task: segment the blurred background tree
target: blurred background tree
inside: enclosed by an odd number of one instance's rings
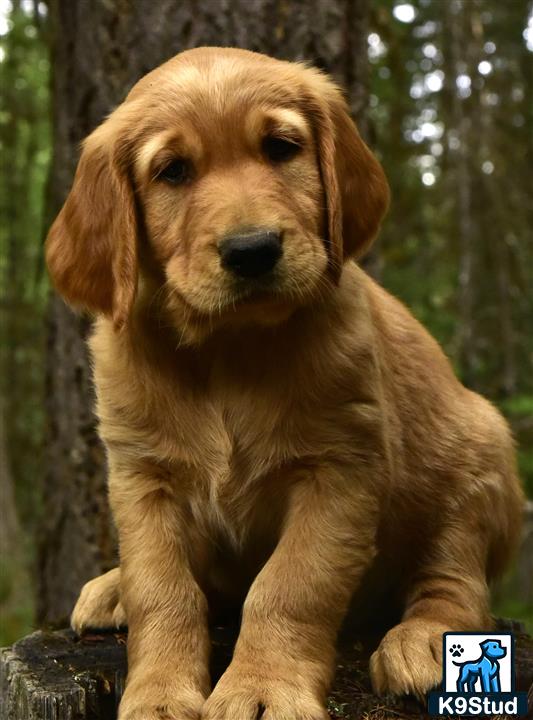
[[[369,267],[385,286],[404,301],[443,344],[465,384],[487,395],[505,412],[517,435],[521,473],[533,497],[533,236],[532,170],[533,152],[533,6],[525,0],[411,0],[295,0],[179,1],[112,0],[87,3],[68,0],[0,0],[0,201],[2,220],[0,227],[0,406],[5,419],[0,426],[1,557],[0,594],[0,645],[22,635],[35,621],[61,621],[70,609],[81,583],[114,562],[114,545],[105,502],[105,473],[102,450],[95,436],[89,370],[82,340],[88,328],[87,320],[75,318],[50,291],[43,263],[42,242],[49,224],[68,190],[82,138],[120,101],[137,78],[179,50],[202,44],[237,45],[289,59],[305,59],[333,73],[346,89],[352,112],[386,167],[394,200]],[[533,622],[530,591],[511,585],[499,593],[499,610]]]

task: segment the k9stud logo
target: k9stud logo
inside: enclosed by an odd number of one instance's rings
[[[428,707],[430,715],[451,716],[460,715],[481,716],[492,715],[523,716],[527,715],[527,696],[525,692],[514,692],[514,639],[511,633],[493,633],[489,634],[469,633],[445,633],[443,637],[443,691],[430,693]]]

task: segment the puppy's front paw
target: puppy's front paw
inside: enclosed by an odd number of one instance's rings
[[[120,570],[116,568],[86,583],[83,587],[71,617],[71,627],[76,633],[81,634],[88,629],[114,629],[127,625],[125,612],[119,599],[120,585]]]
[[[201,720],[255,720],[259,717],[263,720],[328,720],[328,715],[320,698],[320,691],[314,691],[311,683],[298,673],[285,673],[274,665],[263,668],[256,663],[253,669],[232,663],[222,677],[204,706]],[[270,671],[273,677],[268,677]]]
[[[428,691],[440,684],[442,677],[442,634],[451,629],[444,625],[423,619],[412,619],[399,624],[388,632],[370,659],[370,670],[373,687],[378,694],[392,693],[397,695],[412,694],[421,698]]]
[[[171,693],[168,688],[162,688],[161,682],[153,685],[145,684],[141,686],[128,686],[119,707],[118,720],[200,720],[202,707],[205,701],[204,695],[199,691],[191,689],[181,689]]]

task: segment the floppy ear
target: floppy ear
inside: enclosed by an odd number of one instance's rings
[[[135,296],[137,281],[137,234],[134,196],[126,168],[122,166],[118,151],[110,136],[108,120],[86,139],[70,193],[49,232],[46,242],[46,256],[48,268],[56,289],[70,304],[81,307],[95,313],[102,313],[112,317],[116,327],[121,327],[126,320]]]
[[[327,240],[331,272],[335,279],[339,278],[343,262],[349,257],[359,258],[367,251],[376,235],[389,203],[389,187],[381,165],[362,139],[355,124],[349,116],[347,106],[339,90],[322,74],[315,71],[313,79],[313,105],[312,112],[315,122],[319,164],[325,196]]]

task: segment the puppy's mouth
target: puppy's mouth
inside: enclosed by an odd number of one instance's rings
[[[289,304],[295,300],[279,280],[273,277],[252,281],[237,281],[232,283],[230,287],[221,287],[218,292],[214,291],[211,300],[204,305],[198,303],[194,297],[190,297],[185,293],[180,292],[179,288],[173,288],[170,297],[185,305],[190,314],[200,320],[234,315],[244,311],[248,308],[257,310],[263,307],[266,312],[270,308],[275,309]]]
[[[255,318],[272,314],[276,316],[283,310],[287,310],[295,305],[295,299],[278,286],[274,285],[261,287],[252,285],[241,285],[230,292],[227,301],[220,309],[219,315],[228,319],[242,317],[248,317],[251,313]]]
[[[206,323],[211,326],[215,323],[248,323],[269,324],[279,322],[281,318],[287,317],[300,306],[312,301],[321,290],[320,278],[301,275],[296,272],[287,272],[284,267],[276,268],[269,272],[253,278],[232,277],[229,273],[218,274],[208,284],[195,286],[192,282],[189,289],[184,291],[179,282],[168,282],[167,286],[171,291],[167,297],[168,309],[184,313],[188,322]]]
[[[233,282],[230,292],[238,304],[247,303],[247,304],[262,303],[275,300],[279,300],[284,293],[283,284],[274,272],[267,276],[252,280],[237,280]]]
[[[196,344],[212,334],[216,328],[272,327],[284,322],[296,311],[297,304],[273,285],[267,288],[250,285],[240,287],[238,291],[226,292],[207,306],[197,305],[194,300],[175,290],[167,297],[167,309],[176,323],[180,333],[180,344]]]
[[[253,308],[263,307],[267,312],[269,308],[278,309],[282,307],[295,307],[306,303],[317,295],[317,284],[310,281],[306,278],[299,278],[295,276],[287,276],[274,272],[270,277],[266,276],[252,281],[235,281],[227,291],[227,296],[229,300],[227,309],[237,311],[246,307]]]

